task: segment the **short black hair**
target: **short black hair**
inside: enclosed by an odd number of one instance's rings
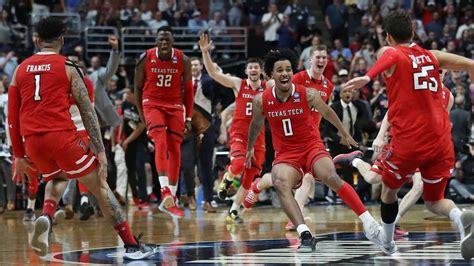
[[[173,31],[171,27],[169,26],[163,26],[159,28],[158,27],[157,34],[163,31],[164,32],[170,32],[171,34],[172,35],[173,35]]]
[[[411,41],[413,34],[413,30],[410,16],[407,12],[400,10],[390,12],[384,19],[383,27],[386,32],[392,36],[394,40],[398,43],[402,43]]]
[[[285,48],[284,49],[276,50],[271,50],[264,58],[264,70],[267,76],[270,77],[274,67],[274,64],[279,61],[282,61],[286,60],[290,61],[293,71],[295,71],[296,63],[295,58],[295,54],[292,50]]]
[[[36,32],[37,32],[40,39],[47,42],[51,42],[55,40],[64,34],[65,30],[65,25],[62,20],[56,17],[48,17],[41,19],[36,26]]]

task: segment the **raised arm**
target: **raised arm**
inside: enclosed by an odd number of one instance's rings
[[[322,99],[318,91],[308,88],[306,90],[307,98],[310,108],[316,108],[320,114],[333,125],[336,127],[341,135],[341,143],[349,147],[352,146],[358,147],[358,144],[346,130],[334,110],[327,105]]]
[[[97,116],[89,98],[89,94],[83,79],[83,76],[79,69],[68,65],[66,67],[67,73],[71,83],[71,91],[81,116],[83,124],[89,135],[89,138],[92,145],[96,152],[99,164],[99,177],[105,179],[107,176],[107,162],[104,145],[102,141],[100,128]]]
[[[457,70],[468,71],[468,72],[470,76],[471,83],[474,83],[474,60],[469,59],[465,57],[457,55],[436,50],[430,50],[437,59],[439,63],[439,68],[453,70]]]
[[[110,53],[106,68],[104,69],[99,69],[98,76],[99,79],[104,83],[111,79],[113,75],[117,72],[119,66],[120,60],[120,56],[118,40],[116,36],[109,36],[109,43],[111,46],[112,50]]]
[[[246,159],[246,167],[250,169],[254,150],[253,149],[255,143],[261,131],[264,124],[265,118],[263,113],[262,102],[262,92],[254,97],[253,102],[253,115],[251,123],[249,127],[248,139]]]
[[[145,69],[145,61],[146,55],[144,52],[140,57],[135,67],[134,84],[135,100],[138,112],[142,121],[146,124],[146,121],[144,117],[142,100],[143,90],[144,85],[146,76]]]
[[[226,75],[219,71],[212,60],[209,51],[213,41],[209,41],[209,38],[207,34],[201,34],[199,44],[202,53],[203,61],[204,65],[208,73],[213,79],[221,84],[226,87],[233,89],[236,93],[240,90],[241,79],[237,77],[231,76]]]

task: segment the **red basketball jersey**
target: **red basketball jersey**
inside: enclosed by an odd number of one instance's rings
[[[301,85],[305,87],[310,88],[317,90],[320,94],[322,99],[327,103],[328,103],[330,97],[334,89],[334,85],[324,76],[319,80],[314,79],[311,75],[310,70],[304,70],[297,73],[293,76],[292,81],[294,84]],[[321,115],[317,110],[313,110],[313,119],[316,124],[316,128],[319,129],[321,119]]]
[[[254,90],[250,85],[247,79],[241,81],[239,93],[235,99],[235,110],[233,115],[231,131],[231,138],[242,138],[247,142],[249,126],[251,122],[252,118],[253,102],[253,98],[259,93],[263,92],[265,87],[265,83],[266,82],[262,81],[260,86]],[[263,129],[257,140],[258,144],[264,143],[264,131]]]
[[[269,123],[271,130],[274,149],[278,153],[291,152],[304,150],[309,143],[313,143],[319,136],[307,99],[306,88],[300,85],[294,85],[292,94],[286,102],[280,102],[276,97],[276,93],[275,88],[265,90],[262,95],[263,113]]]
[[[410,158],[414,156],[421,160],[430,158],[439,151],[440,146],[445,140],[449,146],[450,138],[450,125],[449,118],[444,106],[442,96],[442,84],[439,78],[439,64],[433,54],[414,43],[408,46],[399,46],[395,47],[397,55],[397,65],[393,74],[389,77],[385,77],[387,88],[387,93],[389,100],[389,111],[388,118],[391,125],[392,145],[394,151],[402,158]]]
[[[442,86],[443,88],[442,93],[443,103],[443,107],[446,109],[448,106],[450,98],[450,95],[451,93],[449,89],[443,85]]]
[[[143,91],[143,104],[149,102],[153,104],[168,106],[178,104],[183,105],[182,88],[182,81],[184,68],[183,63],[183,54],[181,50],[172,47],[172,52],[171,59],[167,61],[162,61],[158,56],[158,50],[156,47],[146,51],[145,65],[146,75]]]
[[[61,55],[49,53],[39,53],[30,57],[21,63],[17,69],[16,78],[17,87],[20,97],[20,132],[22,136],[54,131],[69,130],[75,129],[69,111],[70,103],[69,99],[70,93],[70,84],[66,72],[66,58]]]

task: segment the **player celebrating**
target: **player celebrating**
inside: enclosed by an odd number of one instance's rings
[[[235,103],[235,110],[233,116],[231,131],[231,149],[230,153],[231,159],[231,164],[225,174],[219,187],[218,196],[224,200],[235,176],[242,176],[242,184],[236,193],[235,198],[228,215],[226,219],[230,222],[242,223],[244,221],[238,216],[238,211],[245,195],[245,191],[250,189],[254,177],[260,174],[264,162],[265,150],[265,133],[263,129],[259,132],[256,142],[254,157],[249,168],[245,170],[245,157],[248,135],[248,127],[251,121],[253,109],[252,100],[255,95],[263,91],[265,87],[265,82],[261,80],[261,60],[253,58],[247,60],[245,72],[248,78],[244,80],[237,77],[225,75],[217,69],[210,57],[209,50],[212,44],[209,40],[207,35],[202,34],[199,42],[203,57],[204,64],[209,75],[215,80],[224,86],[233,89],[236,96]]]
[[[301,71],[297,73],[293,76],[292,81],[295,85],[300,85],[314,89],[318,91],[323,101],[327,103],[333,91],[334,86],[323,74],[327,64],[327,47],[324,45],[316,45],[311,50],[311,65],[310,69]],[[271,175],[265,175],[260,179],[256,179],[252,185],[252,189],[248,191],[243,203],[244,207],[251,208],[258,199],[258,194],[263,190],[272,186]],[[303,178],[302,185],[295,191],[295,198],[299,206],[302,211],[314,184],[314,177],[308,172]],[[316,134],[320,137],[319,129],[320,127],[321,116],[317,110],[313,110],[312,114],[314,123],[317,130]],[[295,230],[294,226],[290,220],[284,228],[288,230]]]
[[[379,131],[372,145],[374,152],[380,154],[372,166],[361,159],[359,154],[351,153],[337,155],[333,160],[336,166],[351,165],[359,170],[359,172],[366,181],[371,184],[380,184],[382,181],[381,176],[382,178],[383,169],[381,159],[385,157],[386,153],[390,149],[387,145],[387,138],[388,130],[390,126],[387,117],[388,111],[383,120]],[[395,220],[396,227],[394,235],[405,236],[409,233],[401,229],[398,226],[400,220],[414,204],[418,201],[422,194],[423,190],[423,183],[421,175],[418,171],[413,174],[412,179],[413,184],[411,190],[401,199],[399,207],[399,213]],[[443,105],[449,113],[454,102],[454,97],[447,87],[443,86],[443,91],[442,95],[443,101]],[[440,79],[442,82],[445,71],[440,71]]]
[[[382,160],[382,196],[381,213],[383,230],[377,241],[383,251],[389,254],[395,252],[397,248],[393,239],[396,217],[398,213],[397,192],[406,180],[418,168],[423,178],[423,198],[428,209],[434,213],[448,217],[456,224],[461,236],[461,254],[466,260],[474,257],[474,234],[465,235],[465,227],[474,227],[474,212],[469,210],[462,212],[451,200],[443,198],[447,182],[450,177],[450,171],[454,165],[454,148],[451,139],[451,128],[448,114],[442,106],[442,99],[441,82],[439,76],[439,69],[468,70],[472,81],[474,78],[474,61],[459,56],[438,51],[428,51],[411,42],[413,33],[410,16],[405,11],[393,11],[384,20],[384,26],[387,33],[387,42],[391,47],[382,47],[378,53],[378,60],[365,76],[354,79],[343,85],[347,88],[358,88],[362,87],[382,72],[387,84],[387,93],[389,100],[388,120],[391,126],[392,137],[389,151]]]
[[[176,204],[176,193],[179,175],[181,151],[180,146],[184,136],[191,128],[191,122],[194,100],[194,94],[192,83],[191,63],[188,57],[180,50],[172,47],[174,42],[172,28],[164,25],[157,30],[157,47],[147,50],[140,58],[135,69],[135,87],[137,108],[142,120],[146,122],[148,136],[155,142],[155,161],[161,187],[161,197],[162,201],[159,208],[173,217],[179,218],[184,216],[183,212]],[[184,83],[184,98],[181,94]]]
[[[318,133],[311,110],[315,109],[338,129],[341,135],[341,141],[346,145],[358,145],[344,128],[334,111],[324,103],[318,91],[298,85],[294,85],[291,81],[293,75],[292,62],[295,58],[290,50],[271,51],[265,58],[265,72],[274,79],[275,85],[272,89],[268,89],[254,98],[253,103],[254,108],[253,117],[249,130],[249,138],[247,147],[246,162],[247,167],[253,156],[253,147],[266,117],[271,128],[273,145],[275,149],[275,159],[273,163],[272,172],[273,183],[279,197],[283,209],[292,222],[296,225],[301,242],[298,252],[311,252],[315,250],[316,239],[312,237],[309,228],[305,225],[303,216],[292,194],[292,189],[299,186],[304,173],[310,172],[335,191],[340,197],[362,220],[366,236],[371,240],[375,238],[376,229],[380,227],[363,205],[353,188],[338,176],[333,163]]]
[[[63,22],[57,18],[50,17],[40,20],[37,26],[38,38],[35,43],[42,51],[25,60],[15,71],[9,90],[9,126],[15,160],[16,176],[30,178],[27,170],[32,168],[26,156],[33,161],[44,178],[53,179],[47,183],[42,216],[36,220],[31,244],[36,255],[44,256],[49,251],[49,235],[52,225],[52,219],[59,200],[67,185],[67,178],[78,178],[98,199],[104,214],[112,219],[115,228],[125,244],[126,251],[124,255],[124,259],[144,259],[154,254],[156,249],[149,245],[140,244],[133,235],[118,203],[106,182],[107,162],[101,137],[97,117],[88,97],[88,93],[82,78],[82,72],[77,68],[66,63],[66,58],[58,54],[64,43],[63,33],[65,29]],[[87,144],[77,133],[69,112],[70,103],[69,98],[71,92],[80,111],[84,125],[88,132],[96,155],[92,151]]]

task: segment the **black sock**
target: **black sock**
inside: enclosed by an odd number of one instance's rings
[[[382,221],[386,224],[390,224],[395,222],[398,212],[398,207],[399,209],[398,202],[397,200],[396,202],[389,204],[387,204],[383,202],[381,202],[381,206],[380,211],[381,209],[381,215]]]

